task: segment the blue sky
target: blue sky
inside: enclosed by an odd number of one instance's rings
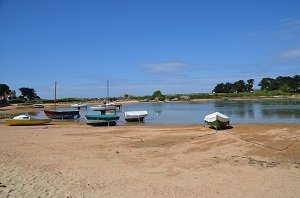
[[[0,83],[5,83],[12,89],[17,90],[22,87],[34,88],[39,96],[43,98],[53,98],[53,84],[57,81],[57,97],[106,97],[106,80],[110,81],[110,96],[121,96],[125,94],[136,95],[150,95],[156,90],[161,90],[163,94],[211,92],[215,85],[222,82],[233,82],[241,79],[246,81],[251,78],[255,79],[256,86],[263,77],[292,76],[300,73],[300,1],[296,0],[252,0],[246,1],[184,0],[51,0],[0,0],[0,66],[1,72]]]

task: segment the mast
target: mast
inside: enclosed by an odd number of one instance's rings
[[[57,82],[55,80],[54,89],[54,110],[56,110],[56,86]]]
[[[109,80],[107,80],[107,101],[109,98]]]

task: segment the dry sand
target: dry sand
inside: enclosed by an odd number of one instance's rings
[[[9,127],[0,122],[0,197],[300,197],[300,125],[237,125],[230,129],[217,132],[215,130],[198,125],[192,126],[139,126],[95,127],[73,123],[55,121],[50,125]]]

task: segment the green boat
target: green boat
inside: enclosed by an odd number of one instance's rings
[[[215,128],[216,130],[221,129],[223,129],[229,126],[230,126],[229,117],[225,115],[218,112],[215,112],[215,113],[207,115],[208,116],[205,116],[204,120],[206,125],[208,125]]]
[[[118,115],[114,114],[101,114],[97,115],[85,115],[87,125],[92,125],[109,126],[114,126],[116,125],[116,121],[118,121],[120,117]]]

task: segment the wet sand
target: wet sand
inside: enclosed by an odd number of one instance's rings
[[[261,125],[256,124],[234,125],[233,128],[217,132],[210,128],[206,128],[200,125],[186,126],[139,126],[94,127],[75,123],[54,121],[50,125],[9,127],[0,122],[0,197],[300,197],[300,125],[283,124]]]

